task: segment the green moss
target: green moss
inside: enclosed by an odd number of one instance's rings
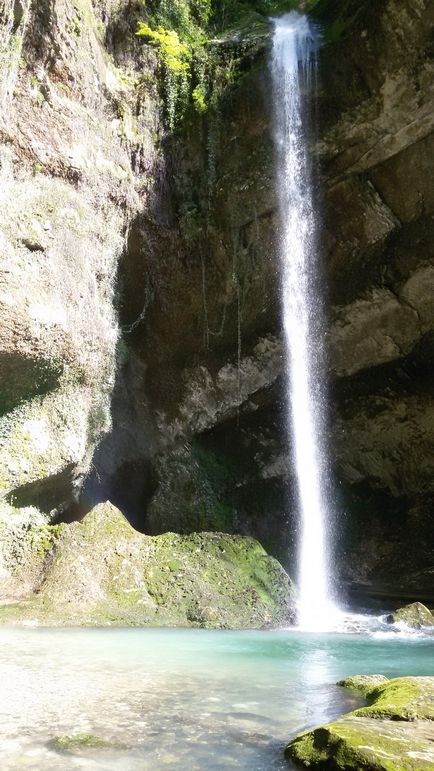
[[[403,720],[410,721],[418,719],[425,719],[434,720],[434,708],[433,681],[429,678],[407,678],[403,677],[392,680],[385,684],[372,689],[368,694],[373,703],[354,712],[353,715],[360,717],[387,718],[393,720]]]
[[[369,706],[359,709],[328,725],[303,733],[291,742],[286,749],[287,757],[307,767],[321,769],[355,769],[367,768],[388,771],[395,771],[399,769],[424,771],[432,767],[432,756],[431,749],[432,735],[431,722],[434,718],[434,678],[397,678],[372,688],[373,679],[356,676],[340,683],[363,691],[372,702]]]
[[[208,107],[206,99],[207,99],[207,95],[203,84],[199,84],[192,90],[192,97],[194,106],[196,111],[200,113],[204,113],[207,111]]]
[[[293,589],[287,576],[277,562],[268,556],[254,539],[217,533],[197,533],[185,537],[170,533],[152,538],[135,532],[118,511],[107,504],[96,507],[82,522],[64,526],[57,540],[38,593],[23,604],[0,614],[1,621],[34,620],[42,624],[85,624],[113,623],[133,625],[182,626],[201,626],[223,628],[261,627],[265,625],[289,623],[292,617]]]
[[[54,737],[49,743],[50,748],[59,752],[66,753],[76,753],[85,750],[99,750],[122,749],[126,747],[117,743],[108,741],[92,734],[77,734],[75,735],[65,735]]]
[[[80,36],[81,34],[81,22],[80,18],[77,15],[73,16],[72,21],[73,30],[76,36]]]
[[[27,536],[30,548],[33,551],[39,556],[44,556],[52,550],[57,540],[60,536],[64,528],[64,524],[55,525],[44,524],[40,525],[37,525],[30,528]]]
[[[357,676],[352,676],[338,682],[337,685],[343,687],[356,691],[366,697],[375,689],[380,685],[383,685],[388,682],[388,678],[381,675],[355,675]]]
[[[392,722],[382,723],[372,720],[359,720],[347,717],[341,720],[300,736],[287,748],[286,756],[298,764],[321,771],[327,770],[358,771],[365,769],[376,771],[428,771],[432,768],[430,744],[423,735],[419,736],[416,730],[411,733]]]

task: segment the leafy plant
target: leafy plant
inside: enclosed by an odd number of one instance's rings
[[[183,73],[188,71],[189,67],[189,61],[191,57],[191,53],[188,46],[180,41],[178,34],[174,29],[165,29],[160,25],[156,30],[152,30],[150,26],[143,22],[139,22],[136,35],[145,37],[150,42],[156,45],[158,49],[163,62],[167,69],[174,73]]]

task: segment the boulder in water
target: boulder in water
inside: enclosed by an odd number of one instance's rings
[[[82,521],[63,525],[50,535],[48,549],[41,552],[39,590],[19,604],[0,607],[0,621],[22,621],[52,625],[85,625],[184,626],[216,628],[252,628],[287,625],[294,620],[295,592],[290,580],[282,566],[253,538],[223,533],[194,533],[187,535],[168,533],[153,537],[136,532],[121,512],[109,503],[103,503],[91,510]]]
[[[386,621],[391,624],[404,623],[409,627],[415,629],[419,629],[423,626],[434,626],[434,616],[426,606],[419,602],[415,602],[398,609],[398,610],[387,616]]]
[[[393,679],[364,691],[371,704],[348,714],[333,723],[302,733],[286,746],[286,757],[305,767],[316,769],[354,769],[369,768],[378,771],[397,769],[424,771],[432,768],[433,758],[432,749],[434,738],[434,706],[433,701],[434,677],[409,677]],[[356,677],[347,679],[353,688],[353,683],[364,679]]]
[[[382,675],[359,675],[351,676],[339,681],[336,685],[348,688],[358,692],[363,696],[367,696],[373,689],[388,682],[388,678]]]

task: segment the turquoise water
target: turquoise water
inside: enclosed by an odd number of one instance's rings
[[[99,629],[56,630],[4,628],[0,630],[0,763],[2,771],[17,769],[77,769],[139,771],[171,768],[184,771],[211,771],[234,768],[255,771],[273,771],[290,768],[281,755],[285,743],[301,729],[328,721],[360,703],[334,684],[341,677],[357,673],[381,673],[391,677],[406,674],[434,675],[434,639],[405,639],[392,633],[379,638],[360,635],[319,635],[285,631],[263,632],[224,632],[192,630]],[[48,741],[58,734],[93,733],[102,738],[121,743],[125,747],[88,754],[63,755],[49,748]]]

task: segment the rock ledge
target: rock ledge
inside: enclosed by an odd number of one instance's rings
[[[368,706],[347,714],[335,722],[300,734],[287,746],[285,754],[290,759],[305,767],[320,769],[353,769],[368,768],[377,771],[395,771],[399,769],[425,771],[432,770],[434,763],[434,677],[409,677],[397,678],[378,685],[378,676],[373,676],[369,688],[369,678],[357,676],[339,683],[357,689],[366,695],[370,702]]]

